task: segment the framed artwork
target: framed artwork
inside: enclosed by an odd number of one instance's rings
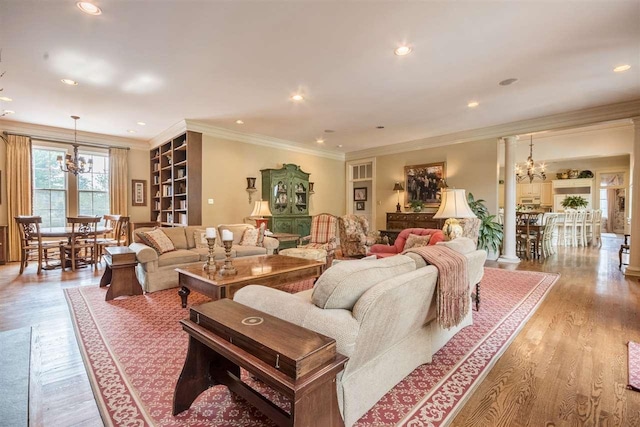
[[[354,197],[353,195],[354,201],[367,201],[367,189],[366,187],[362,187],[360,188],[354,188]]]
[[[365,210],[365,203],[360,201],[361,202],[356,202],[356,210],[360,211]]]
[[[132,182],[132,206],[147,206],[147,180],[137,180],[133,179]]]
[[[439,186],[441,180],[446,179],[444,162],[419,165],[405,166],[404,170],[405,178],[405,207],[409,207],[411,200],[420,200],[424,206],[431,207],[439,207],[441,200],[441,190]]]

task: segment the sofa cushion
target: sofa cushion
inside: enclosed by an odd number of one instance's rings
[[[254,256],[259,255],[266,255],[267,251],[265,248],[256,246],[249,246],[233,245],[233,249],[236,253],[236,257]]]
[[[244,246],[258,246],[259,230],[255,228],[248,228],[244,230],[244,231],[239,245]]]
[[[468,237],[459,237],[449,241],[438,242],[437,245],[443,245],[448,247],[453,250],[462,254],[467,254],[472,252],[476,250],[476,245],[472,239]]]
[[[346,309],[351,310],[362,294],[372,287],[386,279],[414,270],[416,266],[414,261],[409,257],[401,255],[375,260],[356,260],[349,262],[343,262],[329,268],[321,275],[315,285],[311,301],[317,306],[325,309]]]
[[[185,231],[185,227],[166,227],[161,230],[166,234],[166,235],[172,242],[176,250],[177,249],[188,249],[186,236]]]
[[[138,232],[137,234],[147,246],[149,246],[156,250],[159,255],[168,252],[174,251],[175,247],[173,243],[161,228],[156,228],[147,232]]]
[[[193,233],[194,247],[199,249],[201,248],[208,249],[208,246],[206,238],[206,229],[197,229],[193,231]]]
[[[424,235],[422,236],[414,234],[409,234],[405,244],[404,249],[405,250],[416,247],[422,247],[428,245],[432,235]]]
[[[161,254],[158,258],[158,266],[160,267],[181,264],[185,263],[196,262],[200,260],[199,254],[190,250],[183,249],[180,249]]]
[[[208,247],[206,248],[194,248],[188,251],[196,253],[199,255],[200,261],[207,261],[209,252]],[[225,252],[223,248],[215,246],[214,251],[214,260],[224,260],[226,256],[225,257]],[[232,250],[232,257],[235,256],[235,251]]]

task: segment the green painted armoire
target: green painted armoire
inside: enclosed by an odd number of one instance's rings
[[[309,174],[302,171],[298,165],[284,163],[281,169],[267,169],[261,170],[262,176],[262,200],[268,200],[272,216],[269,222],[269,228],[272,232],[281,233],[292,233],[306,236],[310,234],[311,218],[309,214]]]

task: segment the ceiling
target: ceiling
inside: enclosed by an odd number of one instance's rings
[[[542,1],[339,2],[321,1],[254,2],[156,1],[94,1],[104,11],[99,17],[82,14],[73,0],[0,0],[0,74],[1,96],[13,97],[13,102],[0,102],[0,108],[16,112],[1,119],[59,127],[73,128],[72,114],[80,116],[77,130],[147,140],[186,118],[212,126],[306,144],[310,147],[349,152],[640,98],[640,1]],[[392,51],[404,42],[414,48],[410,56],[398,57]],[[613,68],[624,63],[633,66],[627,73],[613,73]],[[512,77],[520,80],[511,86],[499,86],[497,82]],[[62,85],[61,78],[77,80],[78,86]],[[306,98],[298,103],[289,99],[297,92]],[[472,99],[481,103],[475,108],[466,107]]]

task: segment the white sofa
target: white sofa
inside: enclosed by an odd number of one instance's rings
[[[152,230],[152,228],[139,228],[135,230],[132,244],[128,247],[136,252],[136,256],[138,263],[136,267],[136,275],[139,282],[145,292],[154,292],[178,286],[178,274],[175,269],[181,267],[191,265],[195,263],[204,264],[208,257],[208,247],[197,247],[195,235],[204,232],[205,226],[187,226],[185,227],[167,227],[161,228],[176,247],[175,251],[167,252],[160,255],[152,248],[143,243],[137,233]],[[245,229],[255,227],[249,224],[220,224],[217,228],[219,237],[223,229],[229,230],[233,232],[234,241],[231,252],[232,257],[242,257],[272,254],[279,244],[278,240],[265,236],[261,246],[241,246],[239,243]],[[225,252],[220,237],[216,241],[215,256],[216,260],[221,260],[225,258]]]
[[[461,329],[472,324],[472,303],[468,312],[460,324],[448,330],[439,326],[436,319],[436,284],[438,273],[436,267],[427,264],[416,253],[373,260],[362,260],[342,262],[326,270],[316,283],[314,289],[295,294],[291,294],[263,286],[251,285],[236,292],[234,300],[335,339],[338,351],[350,358],[337,379],[338,402],[346,427],[350,426],[369,410],[381,397],[421,364],[431,362],[433,354]],[[453,241],[441,243],[464,254],[468,261],[468,277],[470,292],[482,278],[487,252],[475,249],[474,243],[462,244]]]

